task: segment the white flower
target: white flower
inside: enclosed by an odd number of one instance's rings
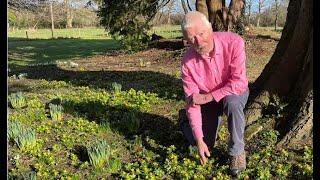
[[[22,73],[18,75],[18,78],[21,79],[26,77],[27,75],[27,73]]]
[[[70,66],[71,68],[75,68],[78,67],[78,64],[70,61]]]
[[[20,159],[20,155],[19,154],[13,157],[15,158],[12,159],[16,160]]]

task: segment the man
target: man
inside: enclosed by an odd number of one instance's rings
[[[246,77],[245,58],[245,45],[243,39],[237,34],[230,32],[213,32],[212,27],[206,17],[201,12],[193,11],[185,15],[182,25],[183,34],[185,39],[191,46],[184,55],[181,64],[183,87],[186,99],[186,114],[188,119],[180,122],[180,127],[190,144],[197,146],[201,164],[205,164],[210,154],[208,149],[208,145],[213,145],[217,134],[217,129],[220,123],[220,117],[223,112],[228,116],[228,128],[230,135],[228,147],[231,158],[231,162],[230,166],[231,172],[235,175],[246,168],[246,158],[244,148],[244,139],[245,117],[243,111],[249,95],[248,85],[248,81]]]

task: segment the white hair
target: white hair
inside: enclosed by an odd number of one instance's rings
[[[206,26],[211,28],[211,24],[208,20],[206,16],[202,13],[197,11],[191,11],[187,13],[184,17],[182,22],[181,27],[183,31],[187,28],[194,26],[192,19],[194,17],[198,17]]]

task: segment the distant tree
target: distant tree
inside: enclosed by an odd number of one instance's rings
[[[275,9],[275,19],[274,23],[275,31],[277,30],[278,21],[279,9],[279,0],[275,0],[275,5],[274,3]]]
[[[121,43],[126,49],[133,50],[143,47],[144,43],[149,42],[150,38],[146,31],[150,29],[150,22],[154,17],[161,7],[165,6],[171,0],[105,0],[99,7],[98,15],[100,18],[100,22],[109,32],[115,39],[120,40]]]
[[[252,4],[252,0],[247,0],[245,4],[246,4],[246,7],[248,11],[246,12],[248,12],[248,16],[247,21],[248,25],[252,24],[251,23],[250,19],[251,21],[251,16]]]
[[[20,9],[25,9],[32,10],[36,8],[41,2],[44,2],[48,0],[8,0],[8,7],[11,9],[17,10]]]
[[[14,13],[11,9],[9,9],[8,14],[8,22],[10,26],[15,24],[17,19],[16,15]]]
[[[72,0],[71,1],[69,0],[64,0],[64,4],[66,15],[66,28],[72,28],[73,14],[71,4]]]
[[[171,24],[171,14],[174,6],[174,2],[176,2],[172,0],[168,2],[170,3],[167,4],[167,9],[168,7],[167,12],[167,24]]]
[[[268,26],[268,27],[272,26],[275,27],[275,21],[277,21],[277,30],[279,26],[280,27],[283,27],[285,23],[286,19],[288,5],[288,1],[286,0],[276,0],[277,2],[277,8],[276,5],[275,0],[271,0],[267,7],[267,3],[265,3],[264,7],[259,15],[258,11],[255,15],[251,15],[251,23],[257,25],[258,18],[259,20],[259,26],[264,26],[264,27]]]
[[[260,27],[260,23],[261,13],[264,7],[265,0],[258,0],[258,11],[257,18],[257,22],[256,26],[259,27]]]

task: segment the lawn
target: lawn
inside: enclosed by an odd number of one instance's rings
[[[229,136],[225,120],[219,130],[219,137],[215,147],[210,147],[211,156],[205,166],[200,165],[195,148],[187,146],[178,127],[178,111],[184,107],[183,95],[180,76],[180,60],[183,49],[171,49],[153,48],[130,54],[120,50],[118,43],[108,37],[101,37],[102,30],[93,30],[91,36],[88,31],[78,38],[76,29],[65,34],[75,39],[47,39],[50,35],[35,36],[33,40],[20,39],[24,36],[9,34],[9,75],[8,82],[9,100],[8,133],[8,160],[9,178],[40,179],[184,179],[231,179],[227,154],[227,140]],[[238,179],[269,179],[273,177],[280,179],[310,179],[313,172],[313,147],[307,146],[299,150],[277,149],[273,146],[279,136],[278,131],[267,129],[246,140],[247,162],[247,170],[238,175]],[[244,36],[246,42],[247,64],[247,75],[251,83],[258,77],[277,45],[277,41]],[[159,27],[154,30],[157,34],[170,38],[181,36],[178,25],[173,27]],[[272,114],[260,120],[263,127],[274,118]]]

